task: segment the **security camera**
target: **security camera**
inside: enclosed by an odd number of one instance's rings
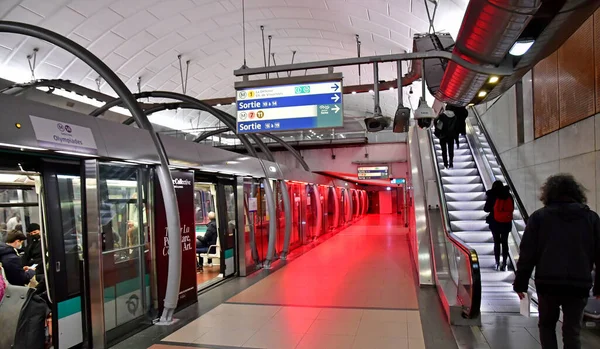
[[[419,101],[419,105],[415,111],[414,116],[415,119],[435,119],[436,115],[434,111],[431,107],[429,107],[426,101],[422,96]]]

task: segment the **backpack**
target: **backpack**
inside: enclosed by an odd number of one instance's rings
[[[509,195],[506,199],[497,198],[494,205],[494,217],[493,215],[495,221],[501,223],[510,223],[513,218],[514,204],[512,199]]]
[[[443,130],[444,126],[444,124],[442,120],[439,117],[435,120],[434,125],[434,135],[439,139],[443,138],[444,136]]]

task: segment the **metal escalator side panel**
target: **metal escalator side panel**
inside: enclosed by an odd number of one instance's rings
[[[430,209],[428,212],[431,223],[436,222],[436,216],[439,221],[439,229],[434,231],[432,223],[432,241],[444,246],[449,265],[448,272],[456,287],[454,293],[446,288],[447,296],[452,295],[462,308],[461,318],[480,321],[481,298],[482,292],[481,278],[478,253],[475,249],[471,248],[454,233],[457,227],[452,225],[452,219],[457,213],[449,210],[449,203],[455,201],[468,202],[474,199],[481,199],[481,193],[474,193],[470,191],[481,191],[481,185],[472,175],[478,173],[471,169],[470,161],[472,161],[470,152],[464,140],[458,149],[464,149],[468,153],[461,158],[455,157],[454,169],[448,170],[442,169],[441,163],[442,159],[438,156],[441,152],[439,141],[433,137],[431,132],[423,131],[426,135],[431,152],[437,155],[431,158],[431,165],[434,169],[435,181],[439,202],[439,208],[436,212]],[[450,322],[460,322],[460,319],[455,318],[456,314],[449,314]],[[452,203],[453,208],[460,207],[460,203]],[[458,171],[462,176],[453,174],[454,170]],[[458,215],[468,216],[469,214],[459,213]],[[434,257],[438,259],[437,252],[434,252]],[[433,243],[432,248],[437,247]]]

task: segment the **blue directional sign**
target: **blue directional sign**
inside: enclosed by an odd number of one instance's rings
[[[341,81],[323,82],[246,88],[237,90],[237,134],[285,131],[305,129],[343,127],[343,104],[342,85]]]

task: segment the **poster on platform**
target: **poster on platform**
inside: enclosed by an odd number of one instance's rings
[[[181,281],[179,291],[178,308],[191,304],[197,301],[195,237],[194,196],[194,174],[190,171],[171,171],[178,204],[180,223],[182,259]],[[167,286],[169,248],[167,222],[162,193],[157,178],[155,184],[155,235],[154,243],[156,259],[157,293],[159,304],[159,310],[162,310]]]

